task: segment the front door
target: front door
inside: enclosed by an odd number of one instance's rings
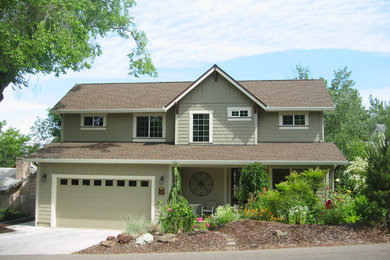
[[[239,180],[240,176],[241,168],[232,168],[231,171],[231,205],[234,206],[235,204],[239,204],[237,199],[235,198],[235,194],[238,189],[239,185]]]

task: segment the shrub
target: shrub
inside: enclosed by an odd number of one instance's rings
[[[240,173],[239,185],[239,189],[235,196],[239,200],[241,204],[244,204],[251,196],[264,188],[269,188],[270,182],[267,171],[266,167],[259,163],[251,163],[253,164],[248,164],[243,167]]]
[[[6,221],[20,218],[28,216],[26,214],[16,211],[10,210],[9,208],[5,208],[0,210],[0,221]]]
[[[212,214],[208,220],[209,225],[210,225],[209,229],[214,229],[221,226],[239,219],[240,215],[231,205],[227,204],[223,206],[217,206],[216,211],[213,215]]]
[[[180,231],[185,232],[193,230],[193,224],[197,216],[193,213],[193,209],[189,205],[187,200],[183,196],[179,195],[177,197],[176,203],[166,204],[168,203],[159,202],[160,212],[159,222],[164,232],[171,233],[177,233]]]
[[[145,217],[141,216],[142,217],[128,217],[126,223],[126,227],[125,232],[133,236],[137,236],[146,233],[151,225],[151,223],[149,219],[148,221]]]
[[[269,190],[265,189],[261,192],[257,192],[255,197],[249,200],[245,207],[244,212],[251,217],[258,215],[260,219],[267,220],[268,216],[270,220],[278,221],[282,221],[286,223],[301,224],[310,222],[314,222],[316,215],[312,212],[312,208],[316,213],[320,199],[316,194],[319,189],[324,186],[324,179],[327,171],[318,169],[309,169],[300,173],[292,172],[290,176],[287,176],[287,181],[277,184],[275,190]],[[263,213],[268,210],[270,212],[267,217]]]
[[[356,223],[361,221],[361,217],[357,212],[356,203],[351,194],[347,193],[331,193],[330,197],[324,204],[323,209],[320,213],[319,217],[324,224],[333,225],[337,225],[347,223]]]

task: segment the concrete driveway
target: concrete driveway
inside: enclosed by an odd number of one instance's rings
[[[103,240],[105,240],[108,235],[116,235],[121,232],[117,230],[97,230],[66,228],[57,228],[35,227],[33,222],[9,226],[7,227],[17,231],[13,232],[0,234],[0,255],[25,255],[48,254],[69,254],[83,249],[98,243]]]

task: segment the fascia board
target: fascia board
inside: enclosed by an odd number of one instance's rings
[[[44,163],[79,163],[102,164],[165,164],[172,165],[177,163],[180,165],[212,165],[216,166],[221,165],[246,165],[244,164],[259,162],[265,165],[327,165],[347,165],[349,161],[293,161],[271,160],[257,160],[255,161],[251,160],[247,161],[241,160],[160,160],[126,159],[65,159],[43,158],[29,158],[24,160],[26,161]]]
[[[72,109],[54,110],[50,110],[51,113],[59,114],[63,113],[66,114],[70,114],[89,113],[132,113],[153,112],[167,112],[162,108],[144,108],[140,109]]]
[[[288,111],[332,111],[336,109],[333,107],[267,107],[267,111],[277,112]]]

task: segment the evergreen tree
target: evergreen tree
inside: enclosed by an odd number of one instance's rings
[[[377,217],[377,222],[381,222],[385,221],[390,227],[390,113],[386,114],[385,127],[385,133],[374,137],[374,139],[367,148],[367,168],[366,185],[367,183],[366,195],[369,199],[369,200],[378,205],[373,215]]]

